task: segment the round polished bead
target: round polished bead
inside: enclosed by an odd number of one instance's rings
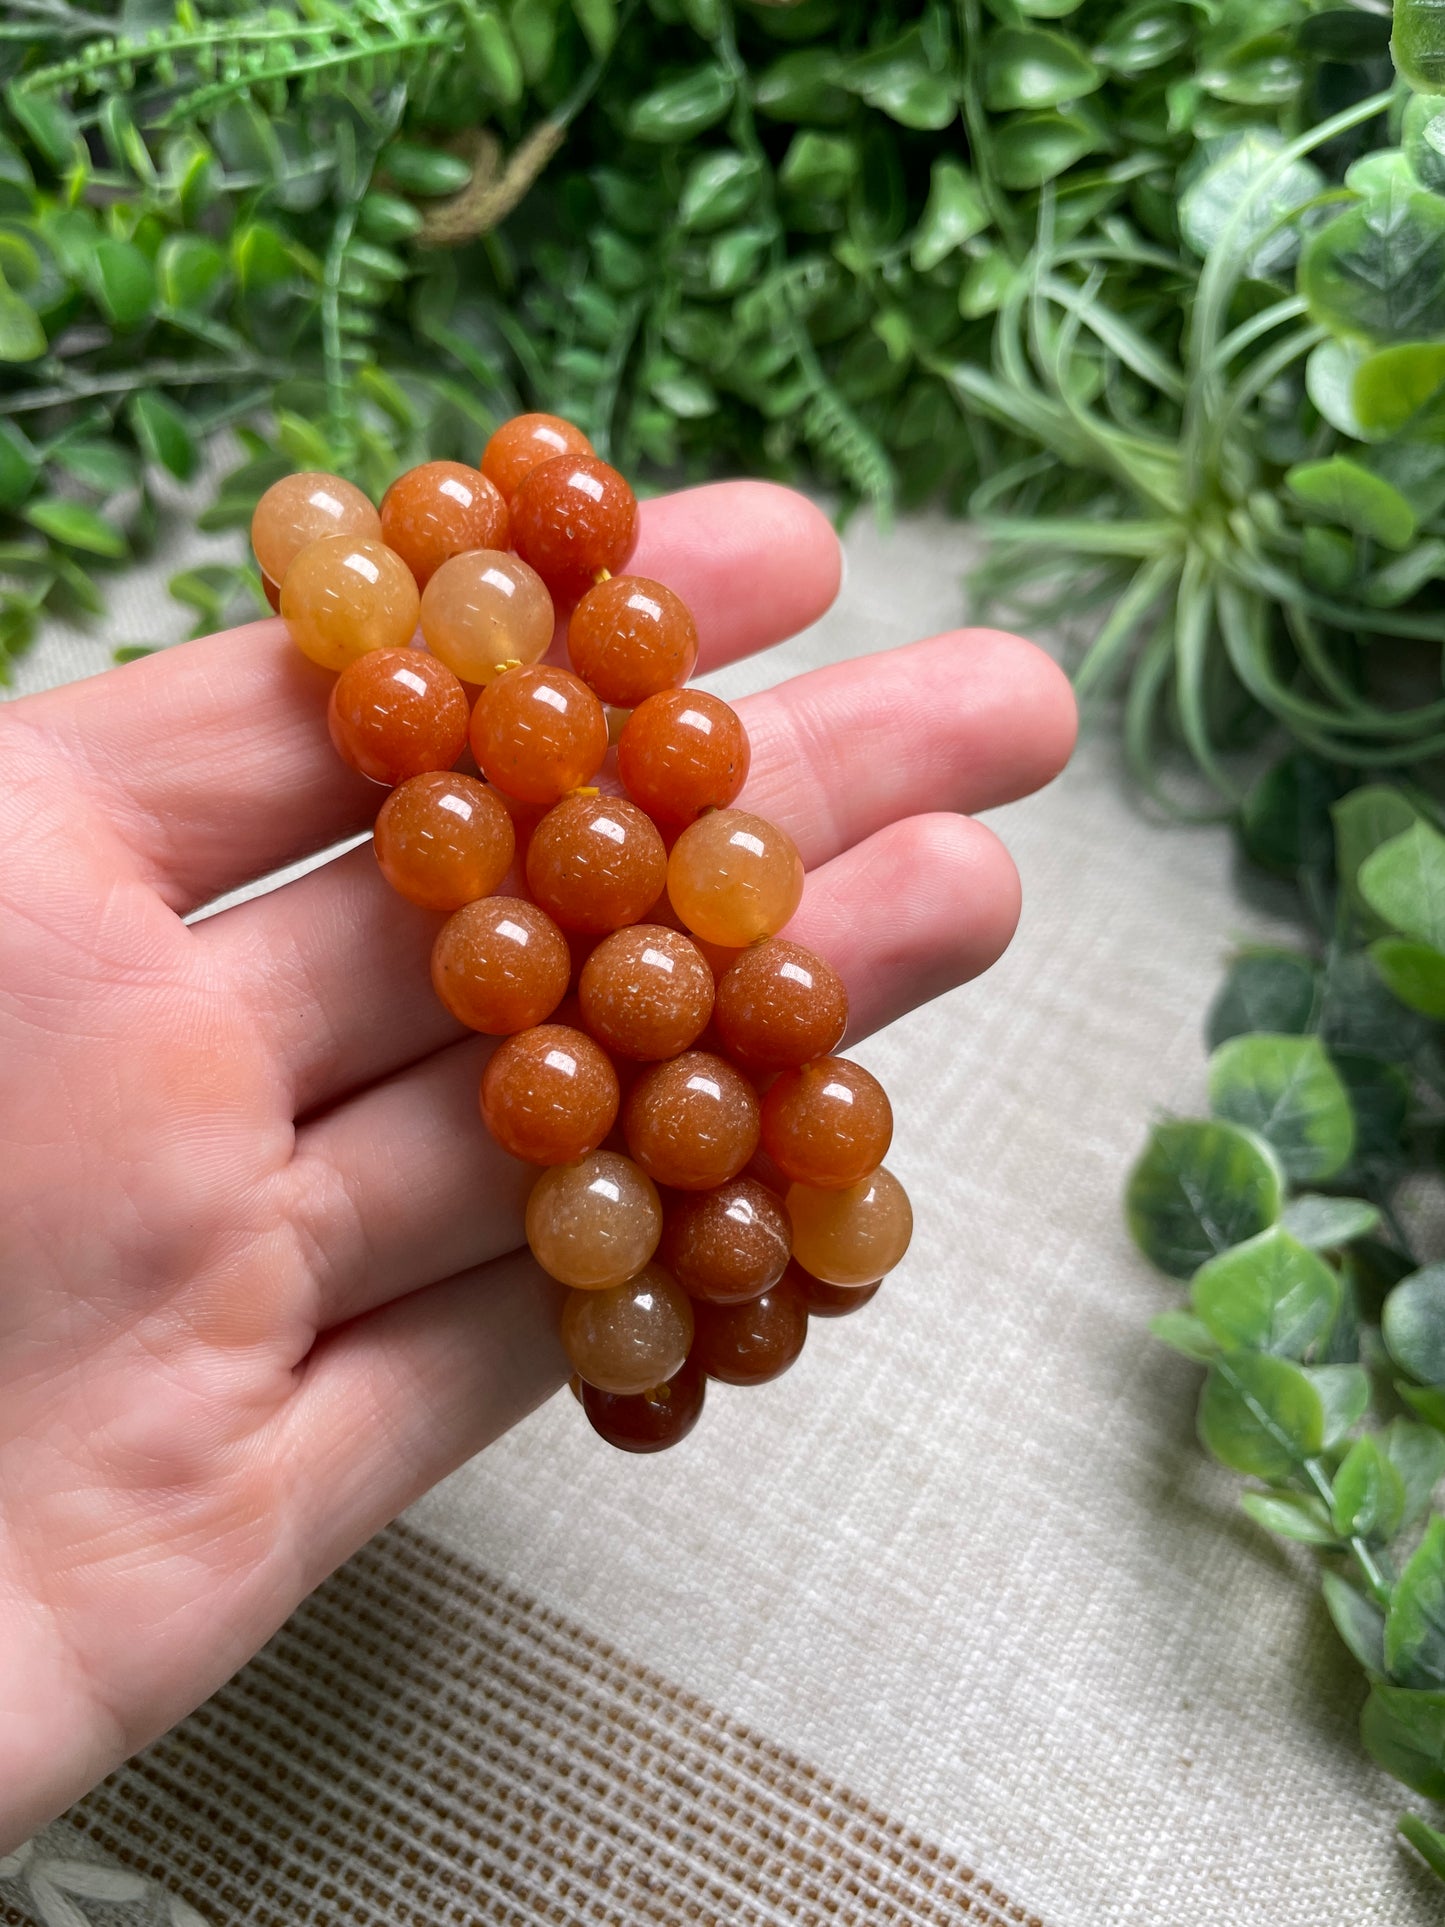
[[[411,469],[394,481],[382,500],[380,515],[383,539],[405,560],[422,589],[447,559],[474,550],[505,551],[509,545],[509,519],[506,505],[498,489],[478,470],[454,461],[433,461]]]
[[[631,553],[636,539],[636,500],[630,487],[615,469],[591,455],[567,455],[539,465],[527,475],[511,498],[512,542],[518,554],[535,569],[554,594],[566,600],[581,596],[602,570],[619,571]]]
[[[685,684],[696,666],[699,636],[693,616],[682,599],[664,585],[644,577],[615,576],[592,587],[574,609],[568,627],[568,649],[572,666],[604,703],[631,709],[655,694]]]
[[[618,771],[627,793],[656,820],[674,826],[693,822],[704,810],[719,810],[732,803],[743,787],[750,763],[750,745],[740,718],[730,706],[706,691],[675,689],[653,695],[634,709],[618,743]]]
[[[417,649],[373,651],[346,666],[331,690],[327,720],[333,744],[341,758],[365,777],[393,787],[422,772],[451,770],[467,743],[468,703],[460,681],[444,666]]]
[[[534,897],[565,929],[600,934],[637,922],[658,898],[666,875],[666,851],[657,829],[636,806],[622,798],[578,795],[562,799],[542,820],[531,837],[526,856],[526,879]]]
[[[735,1303],[757,1297],[777,1283],[787,1267],[791,1248],[791,1224],[778,1196],[753,1178],[740,1174],[717,1188],[681,1197],[667,1209],[659,1257],[692,1297],[714,1303]]]
[[[497,1142],[513,1156],[536,1164],[556,1165],[580,1159],[601,1145],[616,1119],[620,1098],[617,1075],[605,1052],[581,1031],[550,1022],[507,1037],[491,1057],[482,1078],[480,1100],[483,1117]]]
[[[335,534],[310,543],[292,562],[282,586],[281,612],[300,651],[324,669],[340,670],[367,652],[384,649],[399,649],[411,643],[417,624],[419,599],[415,582],[404,562],[379,541]]]
[[[268,576],[263,572],[260,579],[263,594],[266,601],[273,612],[279,615],[281,610],[280,587]]]
[[[265,491],[258,502],[251,523],[251,545],[264,578],[279,587],[296,556],[311,543],[325,536],[347,535],[359,540],[382,541],[382,522],[374,505],[360,489],[340,477],[322,472],[305,472],[282,477]]]
[[[514,857],[515,837],[510,818],[499,795],[474,778],[452,772],[434,772],[413,777],[394,791],[378,814],[374,832],[374,851],[385,879],[403,898],[427,910],[450,912],[492,893],[506,876]]]
[[[719,981],[715,1016],[718,1032],[731,1056],[748,1070],[769,1071],[791,1068],[832,1052],[842,1040],[847,1025],[848,1003],[843,980],[829,964],[805,948],[780,937],[744,949]]]
[[[615,1152],[598,1149],[577,1162],[555,1166],[544,1172],[533,1187],[526,1210],[526,1236],[536,1261],[553,1277],[577,1290],[598,1291],[612,1288],[637,1275],[653,1256],[662,1231],[662,1206],[654,1183],[631,1159]],[[645,1382],[651,1385],[670,1375],[674,1367]]]
[[[807,1337],[808,1311],[802,1292],[786,1278],[761,1295],[745,1302],[724,1305],[701,1303],[696,1306],[693,1360],[711,1378],[739,1386],[758,1385],[780,1376],[797,1360]]]
[[[421,629],[428,649],[467,684],[487,684],[510,665],[526,665],[538,661],[550,647],[555,625],[551,598],[537,573],[516,556],[492,550],[480,550],[453,557],[442,564],[428,582],[421,600]]]
[[[654,1453],[681,1442],[695,1427],[704,1407],[707,1379],[702,1370],[689,1359],[673,1377],[640,1394],[630,1396],[605,1392],[578,1379],[580,1401],[589,1423],[600,1436],[615,1447],[633,1453]]]
[[[680,932],[647,922],[621,929],[603,939],[591,952],[581,971],[579,993],[587,1029],[608,1049],[628,1059],[649,1060],[673,1057],[687,1049],[704,1030],[713,1009],[714,983],[711,970],[691,940]]]
[[[603,707],[588,686],[569,671],[544,665],[508,670],[483,689],[471,716],[470,743],[480,769],[498,789],[524,802],[548,806],[595,776],[607,752],[607,727]]]
[[[793,1227],[794,1256],[802,1267],[824,1283],[856,1288],[880,1279],[901,1262],[912,1236],[912,1211],[904,1188],[890,1172],[883,1168],[844,1190],[821,1189],[794,1183],[784,1199]]]
[[[724,1059],[696,1049],[648,1068],[633,1087],[623,1108],[623,1132],[633,1157],[657,1182],[692,1192],[711,1189],[736,1176],[758,1150],[759,1108],[757,1096],[748,1081]]]
[[[540,1023],[550,1016],[566,992],[571,964],[565,938],[548,916],[534,904],[515,898],[490,896],[457,909],[438,934],[431,958],[432,983],[443,1005],[463,1024],[488,1034],[507,1035]]]
[[[574,1290],[564,1304],[561,1322],[562,1343],[568,1358],[586,1386],[620,1395],[638,1395],[676,1376],[684,1366],[693,1337],[694,1319],[691,1300],[660,1266],[649,1264],[637,1275],[606,1290]]]
[[[503,423],[489,439],[481,459],[481,470],[508,502],[525,477],[541,464],[564,455],[591,455],[595,453],[588,438],[575,426],[558,417],[543,413],[526,413]]]
[[[882,1085],[866,1069],[850,1060],[829,1056],[781,1073],[762,1100],[762,1146],[788,1180],[827,1189],[841,1189],[854,1184],[878,1168],[892,1143],[893,1111]]]
[[[881,1287],[882,1278],[856,1287],[832,1285],[814,1277],[795,1264],[790,1264],[787,1276],[801,1291],[811,1316],[832,1318],[846,1316],[860,1309],[874,1298]]]
[[[708,943],[738,948],[779,932],[797,910],[803,893],[804,871],[798,851],[785,832],[762,818],[740,811],[720,809],[704,816],[687,827],[674,843],[667,869],[667,889],[673,905],[686,927]]]

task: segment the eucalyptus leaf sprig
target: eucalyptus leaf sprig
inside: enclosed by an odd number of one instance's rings
[[[1164,1271],[1187,1285],[1188,1307],[1165,1310],[1152,1323],[1157,1337],[1207,1369],[1197,1414],[1200,1441],[1224,1466],[1253,1480],[1240,1502],[1259,1526],[1314,1551],[1328,1613],[1370,1683],[1360,1728],[1370,1755],[1418,1794],[1445,1804],[1445,1517],[1434,1496],[1445,1469],[1445,1254],[1417,1253],[1399,1211],[1401,1184],[1412,1172],[1436,1169],[1445,1122],[1445,842],[1434,806],[1421,794],[1378,783],[1342,792],[1329,767],[1296,758],[1261,781],[1244,815],[1245,842],[1256,856],[1294,871],[1323,925],[1319,950],[1250,949],[1236,959],[1208,1017],[1210,1118],[1159,1122],[1129,1181],[1126,1211],[1135,1242]],[[1410,1813],[1399,1830],[1445,1880],[1445,1828]]]

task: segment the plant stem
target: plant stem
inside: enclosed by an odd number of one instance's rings
[[[1364,1540],[1357,1535],[1351,1535],[1346,1542],[1373,1596],[1380,1605],[1389,1606],[1392,1594],[1392,1586],[1380,1565]],[[1332,1483],[1317,1458],[1310,1458],[1303,1463],[1306,1474],[1329,1512],[1333,1515],[1334,1497]]]

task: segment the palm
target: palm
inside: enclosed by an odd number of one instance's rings
[[[0,713],[6,788],[0,803],[0,1277],[0,1852],[217,1687],[332,1567],[421,1491],[547,1396],[563,1378],[554,1290],[519,1247],[526,1173],[489,1144],[476,1110],[485,1041],[462,1035],[430,995],[425,964],[436,922],[388,893],[366,848],[195,926],[180,917],[220,893],[366,826],[378,794],[339,766],[325,737],[325,678],[295,657],[277,623],[259,623]],[[1073,710],[1063,679],[1029,646],[983,632],[817,673],[742,706],[755,746],[747,803],[792,830],[812,873],[794,933],[834,959],[850,987],[856,1036],[989,964],[1012,934],[1017,879],[991,835],[958,814],[1017,796],[1055,773],[1072,742]],[[636,567],[672,582],[698,612],[707,667],[777,641],[822,613],[837,584],[836,548],[824,521],[794,496],[739,483],[649,505]],[[883,885],[894,904],[887,919],[864,914]]]

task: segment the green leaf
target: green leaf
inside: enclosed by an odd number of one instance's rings
[[[1324,1435],[1324,1411],[1315,1385],[1299,1366],[1275,1356],[1244,1351],[1224,1356],[1211,1365],[1201,1399],[1198,1418],[1199,1433],[1205,1448],[1230,1469],[1269,1481],[1284,1481],[1297,1471],[1302,1462],[1320,1452]]]
[[[1430,0],[1394,0],[1391,52],[1399,75],[1417,92],[1434,95],[1445,91],[1445,36],[1442,32],[1438,7]]]
[[[0,418],[0,508],[13,509],[25,499],[41,472],[41,458],[31,442],[15,424]]]
[[[1445,949],[1445,836],[1418,819],[1402,832],[1377,848],[1362,864],[1358,873],[1358,889],[1366,905],[1390,927],[1435,949]]]
[[[1304,1193],[1292,1199],[1286,1207],[1281,1220],[1283,1229],[1305,1246],[1317,1250],[1333,1250],[1373,1231],[1379,1225],[1380,1213],[1377,1207],[1363,1199]]]
[[[1075,41],[1065,35],[1045,29],[1003,27],[992,33],[984,54],[982,83],[985,106],[996,113],[1058,106],[1092,92],[1102,84],[1103,72]]]
[[[928,200],[912,242],[911,257],[914,267],[921,273],[929,273],[946,258],[989,226],[990,216],[986,200],[973,172],[952,159],[940,158],[933,161]]]
[[[1402,1477],[1390,1460],[1377,1435],[1366,1435],[1353,1441],[1333,1480],[1333,1520],[1338,1536],[1388,1541],[1401,1528],[1407,1495]]]
[[[1429,1521],[1423,1538],[1394,1587],[1386,1621],[1384,1652],[1391,1675],[1403,1686],[1433,1690],[1445,1687],[1445,1519],[1437,1515]]]
[[[156,271],[160,299],[171,309],[191,314],[206,310],[221,293],[228,269],[228,255],[217,243],[204,236],[184,234],[168,237],[158,253]]]
[[[1445,202],[1422,189],[1379,192],[1335,218],[1310,238],[1299,261],[1299,286],[1314,320],[1343,334],[1362,336],[1377,343],[1427,340],[1445,333]]]
[[[1437,193],[1445,188],[1445,112],[1439,99],[1427,94],[1413,94],[1406,103],[1401,126],[1402,147],[1413,176],[1424,187]]]
[[[911,29],[896,40],[851,59],[838,75],[841,84],[860,95],[868,104],[908,128],[935,132],[951,124],[957,112],[953,89],[945,75],[932,71],[919,29]]]
[[[573,11],[594,55],[600,58],[608,53],[616,40],[619,22],[616,0],[572,0]]]
[[[1387,937],[1376,940],[1369,948],[1370,957],[1392,994],[1409,1007],[1433,1019],[1445,1021],[1445,954],[1430,946],[1402,938]]]
[[[1445,1262],[1426,1266],[1398,1284],[1386,1298],[1382,1318],[1382,1331],[1386,1346],[1395,1364],[1425,1386],[1445,1386]]]
[[[0,362],[21,363],[34,360],[46,352],[48,344],[46,334],[38,316],[23,296],[11,289],[4,278],[0,275]]]
[[[455,194],[468,185],[472,177],[472,164],[458,156],[418,142],[399,140],[389,144],[380,156],[379,168],[403,191],[425,197],[437,197]]]
[[[1277,1220],[1281,1208],[1283,1181],[1279,1165],[1265,1143],[1248,1133],[1217,1122],[1178,1120],[1158,1124],[1129,1179],[1125,1208],[1130,1232],[1142,1252],[1165,1273],[1187,1279],[1211,1256],[1260,1232]]]
[[[1318,1182],[1345,1166],[1354,1143],[1354,1124],[1345,1087],[1318,1038],[1257,1033],[1225,1041],[1211,1056],[1209,1070],[1210,1104],[1215,1116],[1256,1133],[1272,1145],[1289,1176],[1298,1182]]]
[[[1206,1261],[1195,1276],[1190,1289],[1193,1308],[1214,1339],[1226,1350],[1249,1348],[1299,1358],[1329,1330],[1340,1305],[1340,1287],[1336,1275],[1320,1257],[1276,1225]]]
[[[1445,1800],[1445,1693],[1434,1691],[1413,1691],[1378,1679],[1373,1685],[1361,1718],[1361,1737],[1366,1748],[1375,1761],[1409,1787],[1427,1797]]]
[[[518,50],[527,84],[535,88],[547,74],[552,64],[557,42],[558,14],[551,0],[512,0],[510,19],[511,34]]]
[[[59,467],[85,487],[105,496],[114,495],[133,485],[137,477],[137,466],[130,452],[114,441],[82,439],[60,443],[54,451],[54,459]]]
[[[52,168],[58,171],[70,165],[79,139],[78,127],[67,107],[52,95],[33,92],[17,83],[9,88],[6,99],[13,117]]]
[[[1369,1408],[1370,1386],[1367,1373],[1357,1364],[1316,1365],[1306,1369],[1306,1375],[1319,1397],[1324,1418],[1323,1446],[1327,1448],[1340,1443],[1363,1417]]]
[[[57,498],[45,498],[28,504],[23,511],[24,519],[47,536],[67,546],[100,556],[118,558],[127,554],[127,544],[122,533],[93,510],[78,503]]]
[[[844,66],[840,56],[830,49],[806,47],[782,56],[762,73],[754,83],[753,98],[758,111],[769,118],[791,124],[832,126],[845,123],[857,112],[853,98],[838,82]]]
[[[513,106],[521,99],[525,83],[521,58],[504,21],[493,6],[468,8],[465,18],[466,47],[474,70],[489,94],[503,106]]]
[[[1369,435],[1390,435],[1409,429],[1428,435],[1445,423],[1445,409],[1439,405],[1440,392],[1445,385],[1445,342],[1412,342],[1393,345],[1368,354],[1359,363],[1353,378],[1352,401],[1360,423]]]
[[[849,138],[815,130],[803,130],[794,136],[778,172],[779,185],[787,193],[796,197],[836,201],[845,195],[858,173],[860,158],[856,143]]]
[[[98,302],[113,326],[124,331],[135,327],[151,313],[157,297],[156,274],[148,257],[134,243],[103,235],[94,245],[90,263],[91,276]]]
[[[1336,1573],[1324,1572],[1321,1581],[1326,1606],[1343,1642],[1367,1673],[1379,1678],[1385,1674],[1384,1641],[1385,1615],[1379,1606]]]
[[[1428,1510],[1436,1487],[1445,1472],[1445,1440],[1433,1427],[1397,1417],[1381,1436],[1387,1455],[1402,1480],[1405,1496],[1402,1527],[1408,1527]]]
[[[1150,1333],[1169,1347],[1194,1361],[1208,1364],[1218,1355],[1219,1347],[1200,1319],[1189,1313],[1174,1308],[1155,1315],[1149,1322]]]
[[[195,472],[198,461],[198,449],[187,418],[175,404],[157,391],[144,391],[134,396],[129,407],[130,424],[142,449],[150,461],[163,467],[179,480],[189,480]]]
[[[1431,1827],[1418,1814],[1406,1813],[1398,1823],[1398,1832],[1441,1880],[1445,1880],[1445,1834]]]
[[[1127,80],[1163,66],[1189,44],[1190,30],[1186,13],[1179,7],[1156,0],[1145,0],[1116,18],[1101,41],[1093,49],[1093,58],[1114,74]]]
[[[1291,875],[1303,868],[1318,868],[1327,864],[1334,843],[1329,811],[1341,792],[1338,773],[1315,757],[1295,751],[1270,766],[1246,793],[1239,824],[1249,857],[1263,866]]]
[[[1280,1034],[1303,1034],[1310,1028],[1318,995],[1319,971],[1310,959],[1297,953],[1279,950],[1258,950],[1245,953],[1235,959],[1209,1011],[1206,1026],[1207,1042],[1212,1050],[1235,1036],[1258,1031]]]
[[[714,125],[725,116],[733,102],[733,81],[721,66],[708,63],[641,96],[633,104],[627,117],[627,130],[633,138],[655,144],[682,143]]]
[[[1327,339],[1316,346],[1306,361],[1305,383],[1308,396],[1325,421],[1343,435],[1358,441],[1370,440],[1370,433],[1358,415],[1355,402],[1355,383],[1357,374],[1366,354],[1361,344]],[[1344,583],[1348,585],[1353,567],[1344,575]]]
[[[1331,812],[1335,829],[1336,869],[1341,888],[1357,904],[1364,905],[1358,891],[1358,872],[1372,852],[1410,828],[1419,818],[1419,812],[1397,787],[1375,783],[1357,789],[1334,805]]]
[[[1016,116],[1004,122],[994,137],[995,172],[1002,187],[1015,191],[1033,190],[1058,177],[1087,154],[1097,151],[1107,144],[1099,127],[1082,113],[1051,110]]]
[[[1292,266],[1300,251],[1301,229],[1288,218],[1315,198],[1326,184],[1320,170],[1308,160],[1296,160],[1279,169],[1278,158],[1285,145],[1284,136],[1263,128],[1249,128],[1221,145],[1211,162],[1186,186],[1179,203],[1180,232],[1188,246],[1202,258],[1223,241],[1251,277],[1266,278]]]
[[[758,161],[733,149],[724,149],[701,155],[689,168],[679,197],[678,216],[682,226],[696,232],[707,232],[726,225],[747,211],[756,197],[762,176]]]
[[[1257,1523],[1273,1533],[1296,1542],[1320,1547],[1337,1545],[1340,1536],[1334,1529],[1321,1501],[1316,1497],[1281,1491],[1271,1492],[1244,1491],[1240,1496],[1241,1508]]]
[[[1286,484],[1298,501],[1332,522],[1369,537],[1394,550],[1403,550],[1414,538],[1417,526],[1415,513],[1407,499],[1387,481],[1347,457],[1336,456],[1326,460],[1296,465],[1286,473]]]

